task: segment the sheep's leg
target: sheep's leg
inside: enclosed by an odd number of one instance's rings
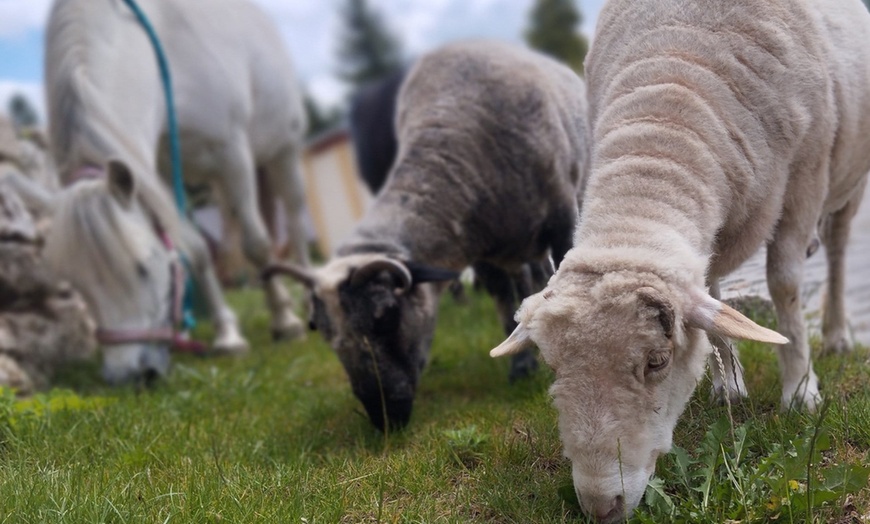
[[[517,326],[514,316],[519,304],[519,298],[517,294],[517,282],[503,270],[485,262],[479,262],[474,265],[475,277],[485,288],[495,301],[497,309],[505,334],[509,336]],[[511,382],[531,375],[538,367],[536,355],[531,348],[512,356],[509,378]]]
[[[709,358],[712,380],[712,396],[715,401],[725,402],[726,397],[731,402],[737,402],[746,397],[747,393],[743,375],[743,369],[739,362],[737,346],[729,339],[716,335],[710,335],[710,342],[719,354],[719,358],[712,352]],[[718,301],[721,297],[719,279],[714,277],[710,286],[710,295]],[[721,358],[721,367],[719,360]]]
[[[802,405],[812,411],[820,402],[818,379],[812,366],[800,294],[807,246],[814,232],[815,220],[802,218],[813,215],[808,208],[803,214],[786,208],[774,238],[767,248],[767,277],[768,285],[777,314],[779,331],[790,341],[778,347],[779,362],[783,388],[781,400],[783,409]]]
[[[248,259],[260,270],[264,270],[273,260],[271,244],[262,216],[259,212],[256,188],[255,165],[246,141],[241,137],[234,145],[228,146],[224,153],[223,164],[224,168],[220,180],[223,191],[224,199],[233,215],[239,219],[243,235],[243,249]],[[305,337],[305,330],[303,324],[293,311],[293,306],[289,293],[277,277],[273,277],[264,282],[267,304],[270,310],[272,319],[271,327],[274,338],[290,340]],[[296,235],[291,223],[291,239]],[[297,246],[297,257],[301,255],[302,251]]]
[[[185,252],[188,257],[194,279],[204,294],[215,331],[215,338],[212,346],[215,352],[229,354],[246,352],[249,348],[248,344],[241,334],[235,313],[230,309],[225,300],[205,241],[200,233],[192,224],[186,221],[182,221],[181,238]]]
[[[822,231],[822,240],[825,247],[828,265],[827,289],[824,302],[822,323],[823,341],[823,348],[825,353],[843,353],[851,351],[852,345],[849,334],[844,302],[845,252],[850,230],[851,221],[858,209],[863,191],[860,187],[855,196],[840,210],[828,217]]]

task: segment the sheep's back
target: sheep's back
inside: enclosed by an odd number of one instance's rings
[[[594,143],[592,175],[582,225],[587,231],[579,237],[607,234],[605,223],[597,224],[596,217],[605,217],[613,199],[639,189],[654,195],[661,207],[673,209],[672,217],[651,217],[685,233],[697,252],[724,257],[719,269],[727,272],[747,257],[772,233],[779,218],[789,183],[790,167],[797,158],[828,154],[836,131],[830,113],[835,107],[826,59],[829,49],[810,4],[801,1],[763,0],[736,3],[713,0],[683,1],[613,0],[602,11],[586,69]],[[633,174],[617,179],[613,173]]]
[[[818,14],[827,40],[831,43],[827,61],[833,82],[838,128],[831,158],[831,180],[824,212],[830,212],[840,209],[854,194],[858,179],[870,171],[870,48],[867,44],[870,33],[870,14],[860,1],[825,2]]]
[[[465,42],[453,44],[422,57],[412,69],[400,92],[396,124],[400,147],[395,165],[368,221],[384,222],[378,215],[402,205],[416,215],[425,216],[426,225],[451,230],[451,242],[460,246],[465,260],[512,258],[519,262],[540,254],[539,235],[554,215],[576,213],[576,189],[586,170],[588,133],[583,83],[575,73],[551,60],[522,48],[494,42]]]

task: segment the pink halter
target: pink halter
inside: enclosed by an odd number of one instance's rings
[[[170,322],[169,326],[141,329],[115,329],[98,327],[96,331],[97,341],[102,345],[115,345],[138,342],[166,342],[176,351],[202,354],[208,350],[205,344],[190,338],[182,331],[178,329],[183,319],[183,305],[185,277],[183,264],[166,230],[155,219],[154,224],[155,233],[160,239],[162,244],[172,257],[171,268],[171,283],[172,305],[170,313]],[[69,178],[67,185],[71,185],[82,180],[100,180],[105,179],[106,173],[104,169],[87,163],[75,170]]]

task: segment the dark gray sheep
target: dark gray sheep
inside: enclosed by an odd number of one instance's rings
[[[418,381],[427,360],[435,326],[438,298],[446,281],[471,264],[486,287],[495,293],[506,330],[512,330],[516,301],[532,291],[530,275],[521,275],[528,263],[542,264],[551,256],[557,265],[572,244],[572,233],[578,213],[576,195],[587,170],[589,148],[584,84],[569,68],[534,52],[502,43],[477,41],[451,44],[420,58],[401,88],[397,112],[398,156],[385,185],[372,207],[327,265],[315,271],[286,268],[313,291],[313,324],[334,347],[350,378],[352,388],[377,427],[402,427],[408,422]],[[531,366],[528,352],[514,362],[515,375]]]

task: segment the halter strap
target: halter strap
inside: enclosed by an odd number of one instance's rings
[[[173,257],[171,264],[171,284],[172,303],[170,313],[170,326],[162,328],[130,329],[111,329],[99,327],[96,331],[95,335],[98,342],[103,345],[116,345],[137,342],[168,342],[175,351],[201,354],[207,351],[207,346],[201,342],[189,338],[185,333],[177,328],[182,325],[184,313],[183,308],[185,275],[183,266],[167,230],[155,219],[152,227],[164,247]],[[91,164],[85,164],[75,170],[69,178],[68,186],[82,180],[101,180],[106,178],[107,174],[104,168]]]

